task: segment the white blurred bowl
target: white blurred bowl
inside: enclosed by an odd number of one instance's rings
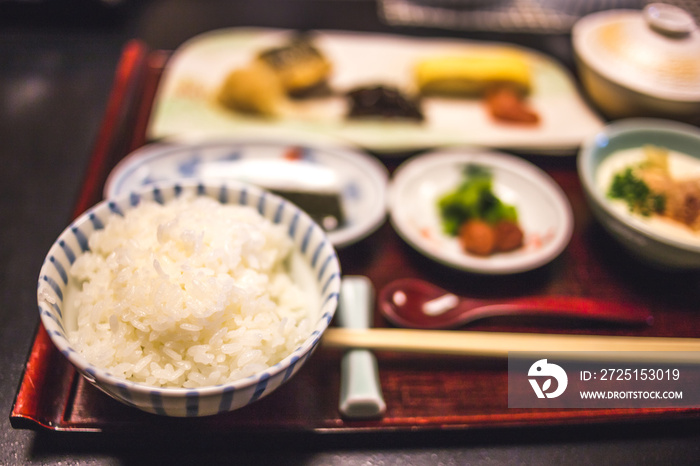
[[[314,351],[335,313],[340,286],[340,267],[336,253],[325,233],[306,213],[279,197],[255,187],[233,182],[220,182],[206,184],[195,182],[151,186],[137,193],[103,201],[80,216],[62,233],[50,249],[40,272],[38,291],[38,302],[41,321],[56,347],[87,380],[107,394],[119,401],[147,412],[174,417],[192,417],[212,415],[235,410],[270,394],[296,373]],[[287,226],[295,247],[313,271],[321,305],[311,333],[302,344],[280,362],[257,374],[226,384],[192,389],[154,387],[117,378],[101,368],[93,365],[71,347],[64,326],[63,297],[69,280],[70,266],[80,254],[88,249],[88,239],[94,231],[103,227],[115,213],[129,211],[142,200],[153,200],[164,203],[186,192],[192,192],[217,199],[224,204],[240,204],[254,207],[265,217],[276,223]]]
[[[663,268],[680,269],[700,269],[700,236],[694,241],[672,235],[653,227],[640,216],[629,213],[627,209],[615,208],[612,201],[606,197],[606,192],[597,182],[597,172],[602,162],[608,157],[621,150],[641,147],[647,144],[651,144],[689,155],[697,159],[700,165],[700,128],[682,123],[656,119],[628,119],[609,124],[600,132],[584,142],[578,156],[578,170],[582,185],[592,212],[606,230],[623,246],[636,257],[646,262]]]
[[[647,5],[643,10],[606,10],[586,16],[576,23],[572,31],[572,41],[578,70],[583,86],[594,103],[610,119],[634,117],[650,117],[667,118],[689,122],[697,120],[700,113],[700,30],[690,14],[676,6],[655,3]]]

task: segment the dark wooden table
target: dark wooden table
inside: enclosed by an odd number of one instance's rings
[[[9,414],[38,324],[35,299],[36,275],[49,246],[79,206],[90,160],[103,139],[104,119],[113,104],[108,99],[125,45],[130,39],[138,38],[152,50],[172,50],[193,35],[211,29],[230,26],[258,26],[391,32],[415,35],[436,35],[516,42],[543,51],[573,70],[569,36],[512,35],[391,28],[377,19],[375,2],[367,0],[187,1],[183,0],[128,2],[112,9],[87,0],[31,3],[0,2],[0,161],[0,190],[2,278],[0,284],[3,300],[0,313],[0,361],[4,370],[0,382],[0,407]],[[14,429],[5,416],[0,434],[0,464],[54,463],[85,464],[110,464],[142,461],[197,464],[212,462],[270,464],[405,464],[618,463],[688,463],[700,456],[700,423],[697,418],[643,419],[638,422],[577,422],[554,426],[497,426],[472,430],[372,431],[357,430],[339,435],[319,432],[286,432],[197,435],[189,429],[186,435],[172,430],[144,433],[85,433]],[[640,289],[671,288],[680,303],[697,296],[698,291],[687,292],[687,285],[697,285],[697,277],[684,277],[680,283],[658,274],[652,278],[640,276]],[[349,273],[370,271],[379,285],[391,278],[383,272],[344,254]],[[545,161],[560,183],[575,182],[570,173],[571,161]],[[405,253],[388,223],[376,234],[395,243],[397,258]],[[593,224],[592,238],[600,240],[604,251],[611,244]],[[431,266],[415,255],[410,263],[413,272]],[[451,278],[443,276],[439,279],[449,286]],[[516,280],[508,282],[514,289],[521,285]]]

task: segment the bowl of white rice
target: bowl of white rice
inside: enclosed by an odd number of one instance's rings
[[[235,410],[270,394],[294,375],[311,355],[334,316],[340,287],[340,268],[337,256],[324,231],[307,214],[286,200],[253,186],[232,182],[192,182],[152,186],[122,197],[104,200],[77,218],[54,242],[39,273],[38,300],[41,321],[56,347],[87,380],[118,401],[151,413],[179,417],[208,416]]]

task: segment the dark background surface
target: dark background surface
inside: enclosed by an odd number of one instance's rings
[[[95,1],[70,1],[16,2],[0,0],[0,243],[0,368],[0,464],[170,464],[591,464],[694,464],[700,457],[700,423],[690,421],[527,429],[498,429],[458,432],[404,434],[298,435],[275,434],[245,437],[174,438],[154,432],[148,439],[90,434],[39,432],[12,429],[8,418],[38,321],[35,292],[37,274],[47,250],[69,220],[89,156],[95,142],[123,45],[131,38],[142,38],[151,48],[172,50],[197,33],[226,26],[257,26],[382,31],[418,35],[437,35],[517,42],[547,52],[573,70],[569,36],[498,35],[494,34],[389,28],[379,20],[374,0],[267,0],[231,1],[162,0],[126,1],[111,7]]]

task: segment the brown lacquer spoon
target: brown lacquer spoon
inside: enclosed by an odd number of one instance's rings
[[[634,325],[651,325],[654,317],[644,307],[586,298],[558,296],[529,297],[510,299],[475,299],[460,297],[426,281],[411,278],[396,280],[382,289],[378,296],[378,303],[381,313],[392,323],[401,327],[429,329],[442,329],[455,328],[480,319],[501,316],[543,316]]]

